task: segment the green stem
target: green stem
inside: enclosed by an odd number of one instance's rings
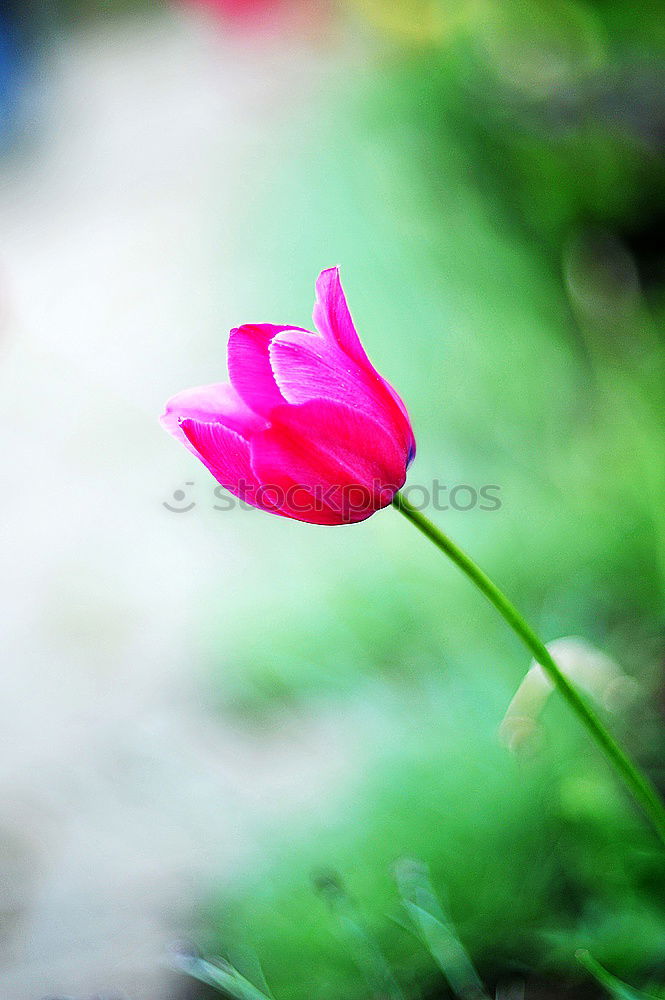
[[[534,658],[543,668],[572,710],[598,744],[640,805],[665,845],[665,806],[651,782],[633,762],[593,709],[559,668],[544,644],[512,604],[484,572],[449,538],[398,492],[393,499],[393,505],[461,569],[495,607],[529,650]]]

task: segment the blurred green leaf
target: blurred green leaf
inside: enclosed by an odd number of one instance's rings
[[[196,956],[180,955],[175,959],[175,964],[180,970],[201,982],[216,988],[235,1000],[274,1000],[271,996],[260,991],[247,980],[232,966],[218,958],[215,963]]]
[[[639,991],[627,985],[611,974],[598,963],[588,951],[581,949],[576,954],[577,959],[599,984],[605,988],[610,996],[617,1000],[662,1000],[663,995],[662,991],[659,995]]]

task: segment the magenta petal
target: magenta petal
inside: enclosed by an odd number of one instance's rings
[[[188,418],[182,421],[181,428],[191,448],[220,484],[233,495],[248,503],[267,511],[280,513],[270,501],[269,493],[263,496],[250,460],[250,446],[248,440],[241,435],[220,423],[207,423]]]
[[[325,337],[336,342],[343,351],[360,365],[368,365],[369,361],[362,345],[350,314],[337,267],[321,271],[316,283],[316,302],[314,307],[313,318],[316,329]]]
[[[393,414],[392,418],[401,428],[411,461],[415,455],[415,439],[406,407],[396,391],[373,367],[362,345],[352,320],[340,279],[338,267],[334,267],[321,272],[316,283],[316,302],[314,308],[314,324],[328,342],[337,344],[341,350],[365,372],[366,379],[375,392],[377,399],[383,396],[384,402],[388,397],[387,410]]]
[[[269,345],[277,334],[297,328],[267,324],[247,324],[231,330],[228,348],[228,366],[231,382],[239,394],[256,413],[268,416],[273,407],[283,404],[284,400],[276,383],[269,356]]]
[[[395,493],[404,483],[406,472],[406,455],[392,435],[370,418],[342,404],[328,400],[314,400],[298,406],[283,406],[273,412],[271,425],[251,440],[252,465],[259,481],[279,489],[288,507],[288,516],[320,524],[338,524],[361,520],[390,503]]]
[[[299,404],[318,398],[340,402],[369,416],[397,439],[407,453],[412,451],[413,437],[409,421],[399,397],[368,363],[362,366],[351,360],[334,342],[306,332],[287,331],[277,335],[270,344],[270,359],[277,383],[284,398],[290,403]]]
[[[246,437],[265,426],[265,421],[252,412],[229,383],[218,383],[183,390],[168,400],[161,421],[166,430],[192,450],[191,444],[182,430],[181,421],[188,418],[204,422],[217,422]]]
[[[366,404],[364,387],[358,366],[349,359],[336,344],[320,335],[308,332],[286,331],[276,336],[271,343],[269,349],[271,366],[281,394],[287,403],[298,404],[320,398],[332,399],[353,406],[358,397],[363,397],[361,402]]]

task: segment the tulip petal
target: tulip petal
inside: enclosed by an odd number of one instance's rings
[[[276,383],[269,356],[269,345],[275,336],[285,331],[295,330],[299,328],[269,324],[247,324],[231,330],[228,348],[228,365],[230,380],[241,397],[257,414],[268,416],[273,407],[284,403],[284,399]]]
[[[364,397],[365,392],[358,366],[349,359],[336,344],[317,334],[306,332],[287,331],[275,336],[269,347],[270,361],[274,376],[284,401],[293,404],[298,404],[319,398],[327,398],[353,405],[358,396]]]
[[[296,406],[281,406],[273,412],[270,426],[253,437],[250,446],[253,469],[261,483],[269,483],[284,493],[289,516],[314,523],[339,524],[364,520],[377,510],[388,505],[395,493],[403,484],[406,474],[406,455],[394,437],[372,419],[338,402],[319,398]]]
[[[346,354],[362,366],[370,364],[351,317],[339,275],[339,267],[334,267],[321,272],[316,283],[316,299],[313,315],[315,327],[325,338],[333,340]]]
[[[180,392],[167,401],[164,414],[159,418],[166,430],[192,450],[194,450],[181,427],[181,421],[190,418],[198,421],[222,423],[230,429],[246,437],[252,433],[265,427],[265,421],[259,417],[246,405],[232,386],[228,383],[218,383],[188,389]]]
[[[313,316],[315,327],[327,340],[336,343],[346,355],[352,359],[367,372],[375,384],[380,384],[402,416],[408,443],[409,465],[415,456],[416,446],[407,409],[397,392],[393,388],[373,367],[363,347],[352,319],[341,283],[338,266],[321,272],[316,283],[316,300]]]
[[[280,513],[275,504],[270,502],[270,492],[262,490],[251,465],[249,441],[239,433],[218,422],[205,422],[189,418],[185,418],[180,425],[191,449],[223,487],[235,496],[249,504],[273,513]]]
[[[368,415],[401,442],[402,448],[409,454],[412,450],[413,436],[410,423],[396,394],[368,363],[362,367],[349,358],[335,343],[314,334],[289,330],[275,336],[269,346],[270,360],[277,384],[285,400],[295,405],[315,399],[326,399],[342,403],[364,414]]]

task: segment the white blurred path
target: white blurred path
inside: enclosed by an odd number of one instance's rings
[[[294,98],[309,100],[330,71],[330,55],[264,40],[259,46],[225,40],[199,23],[165,15],[99,28],[62,41],[50,68],[47,122],[26,154],[0,166],[0,293],[3,317],[0,364],[3,481],[0,532],[4,570],[0,640],[2,655],[0,818],[0,993],[9,1000],[33,1000],[51,993],[80,997],[123,990],[134,1000],[160,1000],[168,977],[160,963],[165,948],[181,931],[207,879],[251,858],[258,819],[278,823],[287,810],[317,810],[317,788],[338,789],[346,776],[353,742],[347,733],[345,753],[331,753],[334,734],[325,720],[253,735],[213,717],[189,671],[201,604],[209,599],[222,566],[227,578],[246,575],[261,559],[225,531],[215,552],[206,517],[171,515],[160,506],[193,468],[155,423],[165,395],[208,378],[213,355],[223,367],[226,316],[237,316],[239,267],[232,248],[257,163],[271,154],[269,134],[290,111]]]

